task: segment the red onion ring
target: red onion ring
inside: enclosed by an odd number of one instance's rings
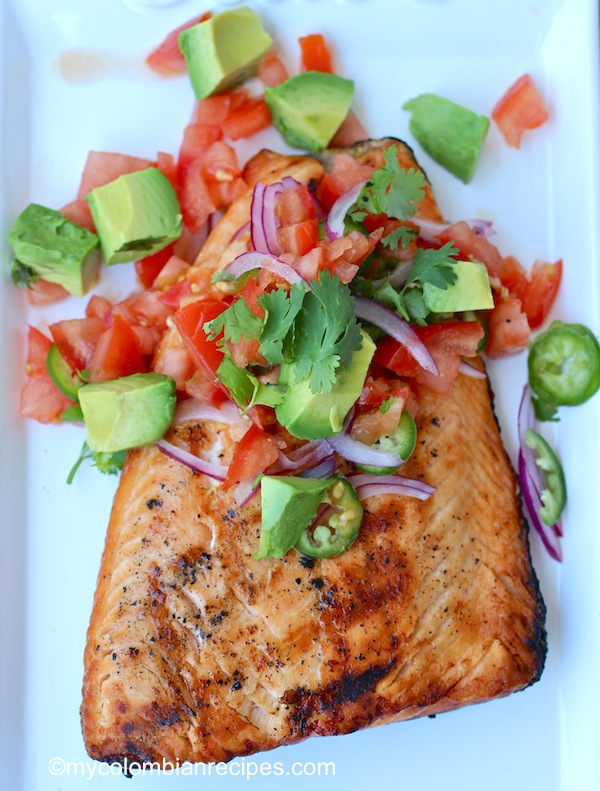
[[[267,185],[258,181],[254,188],[250,212],[250,226],[252,243],[254,248],[257,252],[279,255],[282,249],[277,239],[278,222],[275,210],[276,197],[286,189],[296,186],[301,186],[299,182],[290,176],[285,176],[282,181]]]
[[[437,236],[448,228],[449,224],[420,218],[413,216],[409,220],[419,227],[419,236],[425,241],[433,243],[438,242]],[[474,219],[470,220],[466,220],[467,224],[475,231],[476,235],[481,236],[486,238],[495,234],[492,221],[480,219]]]
[[[307,285],[308,281],[296,270],[291,266],[277,258],[273,255],[255,251],[243,253],[232,261],[225,269],[236,277],[246,273],[254,269],[264,269],[271,272],[291,284],[298,284],[303,283]]]
[[[424,343],[420,339],[409,324],[394,312],[374,301],[363,297],[356,297],[356,304],[355,313],[357,317],[377,326],[400,343],[419,364],[424,369],[438,376],[439,371],[434,359]]]
[[[550,556],[559,562],[562,562],[562,551],[559,538],[554,526],[549,526],[544,523],[539,516],[539,511],[543,506],[537,487],[525,460],[524,453],[520,450],[518,462],[520,483],[524,501],[530,522],[540,537]]]
[[[281,467],[288,470],[296,470],[302,467],[315,465],[332,454],[332,448],[325,439],[318,439],[307,443],[286,454],[280,450],[278,456],[278,462]]]
[[[169,457],[183,464],[193,470],[204,474],[218,481],[223,482],[227,476],[228,468],[222,465],[218,465],[204,460],[181,448],[163,439],[156,443],[158,448]]]
[[[482,371],[464,359],[460,361],[459,370],[464,375],[477,379],[486,379],[487,377],[485,371]]]
[[[367,473],[359,473],[354,475],[348,476],[348,480],[354,487],[360,500],[373,496],[377,496],[385,494],[391,494],[407,496],[425,501],[436,491],[435,487],[421,481],[396,475],[378,476]]]
[[[336,460],[332,455],[314,466],[308,468],[299,473],[297,477],[305,477],[319,479],[324,479],[329,477],[335,473],[337,466]]]
[[[356,201],[361,191],[367,180],[366,179],[348,190],[339,197],[334,203],[325,221],[324,227],[326,235],[329,240],[334,240],[344,235],[344,221],[347,213],[350,208]]]
[[[194,398],[187,398],[178,403],[174,415],[174,423],[195,420],[207,420],[230,424],[238,423],[241,418],[238,407],[231,401],[225,401],[221,407],[217,407],[201,402]]]
[[[327,438],[327,441],[331,447],[345,459],[362,465],[388,467],[397,467],[402,465],[403,461],[399,454],[375,449],[351,437],[348,433],[343,432]]]

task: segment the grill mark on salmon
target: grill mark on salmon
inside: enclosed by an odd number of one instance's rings
[[[86,645],[82,721],[85,743],[91,757],[107,761],[139,760],[220,761],[297,741],[308,736],[348,733],[362,727],[443,712],[520,690],[539,678],[545,658],[544,608],[531,564],[515,475],[502,445],[487,382],[460,375],[449,397],[423,390],[418,421],[419,443],[403,474],[433,483],[438,489],[428,502],[390,495],[367,499],[361,534],[351,549],[339,558],[306,561],[293,550],[282,560],[254,560],[261,529],[258,497],[240,508],[231,494],[149,446],[129,453],[113,506]],[[197,422],[172,432],[169,439],[200,455],[219,452],[227,464],[240,434],[240,427]],[[247,195],[231,207],[212,233],[190,273],[191,279],[226,262],[232,236],[247,220],[250,203]],[[264,151],[245,168],[249,184],[292,175],[305,183],[323,174],[323,164],[310,157],[283,157]],[[394,140],[358,144],[350,152],[361,162],[381,163],[381,148]],[[165,361],[181,340],[173,329],[165,334],[159,352]],[[429,188],[419,216],[442,219]],[[403,167],[417,167],[409,148],[400,146]]]

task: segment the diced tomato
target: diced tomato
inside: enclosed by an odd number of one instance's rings
[[[217,300],[198,300],[187,305],[173,314],[173,321],[191,354],[196,365],[213,376],[224,357],[223,353],[217,346],[217,339],[209,340],[203,328],[205,323],[217,317],[228,307],[227,303]]]
[[[215,375],[209,373],[203,369],[197,368],[193,372],[187,379],[184,384],[183,389],[192,397],[201,402],[218,406],[228,399],[228,395],[224,388],[223,388],[215,382]],[[177,377],[174,381],[178,382]]]
[[[74,370],[83,370],[88,367],[101,334],[105,328],[102,319],[95,317],[88,317],[83,319],[70,319],[57,322],[49,326],[53,339],[62,355]]]
[[[264,285],[252,277],[248,278],[248,279],[240,293],[240,298],[243,298],[252,312],[261,319],[265,316],[265,310],[259,302],[259,299],[262,295],[264,291]]]
[[[136,294],[117,304],[114,309],[122,313],[126,311],[132,311],[134,317],[129,319],[129,324],[139,323],[145,325],[154,326],[162,330],[166,329],[167,321],[172,312],[171,308],[161,301],[161,293],[156,290],[146,290]]]
[[[26,295],[28,303],[33,306],[42,306],[55,303],[64,299],[70,296],[69,292],[60,285],[40,279],[35,282],[30,284],[26,291]]]
[[[219,181],[215,181],[209,186],[211,197],[214,202],[219,208],[224,209],[228,208],[231,204],[247,192],[247,185],[243,178],[237,177],[231,180]]]
[[[258,75],[263,84],[268,87],[273,87],[287,80],[289,76],[288,70],[279,57],[273,50],[269,50],[262,58],[259,63],[258,70]]]
[[[116,314],[110,327],[102,332],[88,366],[90,381],[97,382],[111,380],[120,377],[142,372],[146,370],[137,336],[131,327],[121,315]]]
[[[498,301],[495,308],[490,312],[488,327],[489,336],[485,351],[487,355],[494,358],[519,352],[527,346],[531,332],[527,317],[518,298],[510,298]]]
[[[156,161],[156,166],[170,182],[174,187],[176,183],[177,168],[175,160],[172,154],[158,151]]]
[[[220,127],[229,113],[232,102],[232,97],[231,92],[224,92],[219,94],[207,97],[196,102],[191,120],[191,124],[196,124]]]
[[[391,398],[402,398],[405,402],[410,397],[410,388],[404,383],[399,380],[394,380],[387,377],[378,377],[368,376],[356,404],[357,411],[375,408],[379,408],[383,403]]]
[[[145,288],[150,288],[167,262],[173,254],[173,244],[171,244],[150,256],[137,260],[134,263],[136,272],[139,280]]]
[[[325,253],[325,260],[322,267],[327,269],[337,275],[342,282],[349,283],[357,273],[359,266],[374,248],[381,235],[381,229],[373,232],[367,237],[356,231],[351,231],[346,237],[342,236],[335,240],[322,242],[321,246]]]
[[[27,343],[26,372],[30,375],[46,370],[46,360],[52,341],[35,327],[28,325]]]
[[[32,418],[42,423],[49,423],[57,419],[60,415],[72,402],[60,392],[53,382],[46,368],[46,360],[52,341],[36,328],[29,326],[27,335],[26,380],[20,392],[20,414],[24,417]]]
[[[553,264],[537,260],[534,264],[529,278],[520,264],[514,257],[510,256],[504,259],[504,264],[500,279],[502,283],[512,296],[518,298],[527,317],[530,328],[534,329],[540,326],[550,311],[558,290],[562,276],[562,259]]]
[[[227,490],[240,483],[252,481],[278,459],[278,449],[275,439],[258,426],[253,423],[237,445],[230,465],[226,479],[223,484],[223,488]]]
[[[425,327],[415,326],[414,331],[425,344],[432,355],[438,367],[439,375],[435,375],[423,369],[402,345],[388,336],[379,342],[374,358],[375,363],[394,372],[400,376],[413,378],[420,384],[441,393],[449,393],[459,370],[460,358],[476,356],[478,346],[484,334],[482,327],[478,322],[466,322],[455,321],[429,325]]]
[[[267,128],[271,125],[271,112],[263,96],[250,99],[239,107],[231,111],[222,125],[223,132],[225,136],[233,140],[237,140],[251,136],[257,132]]]
[[[89,300],[85,310],[86,318],[95,317],[101,319],[106,327],[107,327],[112,319],[113,305],[105,298],[95,294]]]
[[[492,117],[498,126],[507,144],[515,148],[520,148],[522,136],[525,131],[537,128],[546,122],[549,117],[543,99],[529,74],[524,74],[512,85],[500,99],[492,110]]]
[[[202,174],[200,160],[194,160],[178,174],[178,186],[177,190],[184,224],[189,231],[193,234],[199,233],[210,216],[216,209],[213,203],[205,180]]]
[[[196,369],[194,362],[188,349],[184,344],[174,343],[168,343],[158,344],[152,362],[151,367],[153,371],[172,377],[175,381],[177,389],[181,391],[186,390],[188,381],[193,376]],[[195,395],[191,391],[189,395]],[[214,374],[212,378],[214,381]]]
[[[240,169],[236,151],[228,144],[221,140],[212,143],[203,154],[201,158],[203,174],[206,180],[226,181],[232,180],[240,175]]]
[[[130,325],[136,337],[138,342],[141,354],[146,357],[149,357],[153,355],[160,341],[162,333],[157,327],[151,326],[143,326],[138,324]]]
[[[209,19],[212,15],[210,10],[199,17],[195,17],[172,31],[168,34],[161,44],[148,55],[146,59],[147,65],[155,72],[163,77],[170,77],[180,75],[186,73],[186,66],[184,58],[178,43],[178,39],[181,32],[193,26]]]
[[[92,151],[87,156],[77,196],[78,200],[82,200],[94,189],[110,182],[123,175],[139,171],[151,167],[153,163],[149,160],[122,154]]]
[[[63,411],[73,404],[55,385],[47,371],[40,371],[29,376],[21,389],[19,409],[21,416],[33,419],[45,424],[50,423],[58,419]]]
[[[92,231],[96,231],[89,206],[85,200],[81,199],[77,199],[60,208],[60,212],[65,218],[78,225]]]
[[[158,298],[160,302],[169,307],[174,309],[178,309],[183,298],[191,295],[191,286],[188,280],[182,279],[169,287],[166,291],[162,292]]]
[[[328,147],[346,147],[360,141],[366,140],[369,136],[364,126],[360,121],[354,112],[350,110],[339,128],[330,142]]]
[[[198,160],[202,160],[208,148],[214,143],[220,139],[222,135],[220,127],[211,125],[201,124],[190,124],[185,128],[181,146],[180,147],[178,159],[178,170],[179,172]]]
[[[305,254],[317,245],[318,239],[318,221],[315,219],[285,226],[277,230],[277,239],[284,252],[291,253],[300,256]]]
[[[437,237],[441,245],[451,241],[458,249],[462,258],[468,260],[471,256],[485,265],[491,277],[500,277],[503,267],[503,260],[496,246],[483,236],[477,234],[475,230],[465,221],[459,221],[443,230]]]
[[[328,173],[323,178],[320,182],[317,189],[317,195],[325,209],[329,211],[337,199],[353,187],[369,178],[372,174],[373,168],[366,166],[360,166],[356,165],[346,169]]]
[[[298,39],[301,51],[301,67],[302,71],[315,71],[333,74],[333,70],[331,54],[330,50],[322,34],[311,34]]]
[[[306,186],[299,184],[300,185],[286,188],[277,196],[275,206],[275,212],[281,226],[291,225],[315,218],[315,207],[310,192]]]
[[[180,279],[190,268],[190,264],[186,261],[176,255],[171,255],[167,262],[161,270],[153,283],[153,288],[161,291],[177,283]]]

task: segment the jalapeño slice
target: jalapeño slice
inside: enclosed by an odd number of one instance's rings
[[[408,460],[412,454],[415,448],[417,439],[417,428],[415,422],[410,413],[405,410],[402,413],[396,433],[392,436],[385,436],[374,442],[372,446],[375,449],[397,453],[404,463]],[[388,475],[397,471],[400,467],[388,467],[357,464],[356,466],[365,472],[376,475]]]
[[[567,492],[563,468],[555,453],[545,439],[538,432],[527,428],[525,438],[526,444],[534,453],[536,466],[540,469],[544,487],[540,493],[543,506],[538,513],[544,524],[551,526],[557,522],[566,504]]]
[[[534,393],[545,403],[554,406],[568,405],[572,406],[581,404],[593,396],[600,387],[600,346],[594,334],[585,326],[578,324],[567,324],[555,320],[547,330],[538,336],[530,346],[528,360],[529,383]]]
[[[321,506],[314,521],[303,530],[295,546],[298,551],[308,556],[316,558],[326,558],[338,556],[347,550],[357,538],[362,521],[363,509],[355,490],[345,478],[339,475],[334,475],[327,479],[329,486],[323,497]]]

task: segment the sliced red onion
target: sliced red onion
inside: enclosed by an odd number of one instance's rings
[[[251,237],[254,248],[257,252],[268,253],[275,255],[280,255],[282,249],[277,239],[278,222],[275,210],[276,199],[279,194],[289,187],[300,186],[300,183],[290,176],[285,176],[281,182],[265,185],[258,181],[254,188],[250,213],[251,217],[250,221]]]
[[[174,418],[175,423],[184,421],[197,420],[204,420],[215,421],[228,424],[238,423],[241,418],[240,412],[238,408],[233,402],[229,401],[224,402],[222,406],[217,407],[201,402],[194,398],[188,398],[179,402],[176,408]]]
[[[250,222],[247,222],[240,227],[232,236],[230,240],[230,243],[236,240],[248,231],[250,230]]]
[[[353,485],[360,499],[385,494],[393,494],[407,496],[425,501],[436,491],[435,487],[421,481],[396,475],[378,476],[366,473],[359,473],[348,477],[348,481]]]
[[[169,457],[181,463],[195,471],[205,474],[212,478],[221,482],[225,480],[228,470],[226,466],[215,464],[202,459],[183,449],[163,439],[156,443],[158,448]]]
[[[238,484],[233,490],[233,494],[237,504],[241,508],[251,501],[260,489],[260,484],[256,485],[255,484],[254,480]]]
[[[419,364],[424,369],[438,376],[439,371],[434,359],[427,348],[408,323],[394,312],[373,300],[362,297],[356,297],[356,304],[355,313],[357,317],[377,326],[400,343]]]
[[[524,500],[530,522],[540,537],[549,554],[558,562],[562,562],[562,551],[559,537],[555,531],[555,527],[546,525],[539,516],[539,512],[543,505],[538,489],[525,459],[524,453],[519,451],[519,477]]]
[[[449,224],[420,218],[413,216],[409,220],[419,227],[419,236],[425,241],[433,243],[438,242],[437,236],[449,227]],[[492,221],[481,219],[472,219],[465,221],[475,232],[479,236],[488,237],[495,234]]]
[[[350,208],[356,201],[366,181],[366,179],[348,190],[335,201],[325,221],[325,232],[328,239],[333,240],[338,238],[344,235],[344,221],[347,213]]]
[[[348,433],[343,433],[328,437],[327,441],[335,451],[347,460],[363,465],[371,466],[392,467],[397,467],[402,465],[403,461],[399,454],[392,452],[388,452],[376,449],[351,437]]]
[[[310,442],[286,454],[280,450],[278,456],[278,462],[281,467],[287,470],[296,470],[302,467],[311,466],[317,464],[332,454],[332,448],[325,439],[318,439]]]
[[[302,471],[298,475],[298,477],[305,477],[319,479],[324,479],[329,477],[335,473],[337,466],[336,460],[332,455],[318,464]]]
[[[254,269],[266,269],[291,284],[309,283],[296,269],[272,255],[260,252],[246,252],[237,257],[226,267],[226,271],[231,272],[236,278],[241,275]]]
[[[487,377],[486,373],[470,363],[463,359],[460,361],[459,370],[464,375],[477,379],[486,379]]]

